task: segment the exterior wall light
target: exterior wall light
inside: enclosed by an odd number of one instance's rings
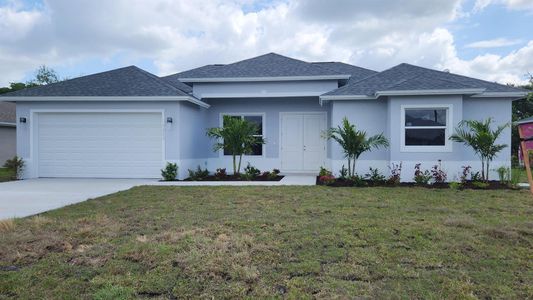
[[[167,117],[166,122],[169,123],[173,123],[173,121],[172,117]]]
[[[20,123],[26,123],[27,121],[26,117],[20,117],[19,120]]]

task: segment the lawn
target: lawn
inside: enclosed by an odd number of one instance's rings
[[[495,298],[533,298],[533,198],[525,191],[430,190],[423,188],[334,188],[316,187],[139,187],[36,216],[0,223],[0,297],[29,298],[85,298],[104,299],[127,298],[253,298],[257,297],[320,298]]]
[[[13,176],[13,173],[9,170],[5,168],[0,168],[0,182],[11,181]]]

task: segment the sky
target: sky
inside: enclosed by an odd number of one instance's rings
[[[157,75],[166,75],[212,63],[229,63],[267,53],[273,52],[307,61],[340,61],[380,71],[404,62],[502,83],[522,84],[526,82],[528,72],[533,73],[533,0],[308,0],[54,0],[0,0],[0,86],[31,79],[38,66],[45,65],[54,69],[64,78],[71,78],[130,65],[136,65]]]

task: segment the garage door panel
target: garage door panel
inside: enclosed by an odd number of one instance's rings
[[[163,160],[163,141],[162,118],[160,113],[43,113],[38,115],[38,147],[39,177],[90,177],[113,178],[158,178]]]

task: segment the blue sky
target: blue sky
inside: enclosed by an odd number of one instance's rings
[[[293,0],[259,1],[249,0],[146,0],[80,0],[76,1],[56,0],[0,0],[0,85],[30,79],[38,66],[44,64],[57,70],[61,76],[70,78],[134,64],[160,76],[211,63],[227,63],[270,52],[274,52],[309,61],[342,61],[381,71],[402,62],[411,63],[503,83],[524,83],[526,72],[533,72],[533,0],[417,0],[403,1],[371,0]]]

